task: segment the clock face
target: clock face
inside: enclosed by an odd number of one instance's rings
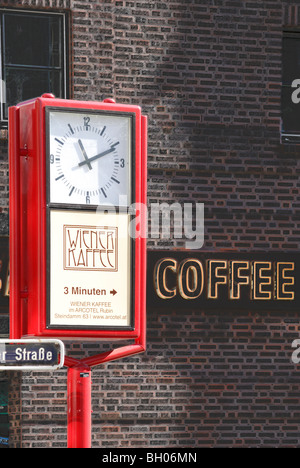
[[[128,206],[131,202],[131,162],[132,140],[132,114],[127,115],[118,113],[95,111],[62,110],[50,109],[48,113],[48,153],[49,197],[49,203],[79,205],[103,205]]]

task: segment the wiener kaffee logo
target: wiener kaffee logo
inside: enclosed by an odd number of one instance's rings
[[[64,259],[64,270],[109,271],[115,272],[118,271],[118,227],[101,226],[63,225]]]

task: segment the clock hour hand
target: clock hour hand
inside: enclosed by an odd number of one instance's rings
[[[79,138],[78,143],[85,160],[87,165],[90,170],[92,169],[91,163],[89,162],[88,157],[81,140]]]
[[[115,149],[116,148],[112,147],[107,150],[83,161],[78,164],[80,167],[86,164],[90,164],[91,162],[96,160],[114,151]]]

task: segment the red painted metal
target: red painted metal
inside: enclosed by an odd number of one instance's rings
[[[19,117],[17,108],[10,108],[9,112],[10,132],[16,137],[12,138],[9,138],[9,145],[10,165],[9,176],[10,194],[15,194],[10,196],[10,241],[9,246],[10,266],[10,270],[18,273],[14,275],[10,275],[10,290],[21,291],[20,282],[19,266],[20,252],[20,245],[18,241],[20,238],[20,160],[17,156],[20,147],[19,138],[20,133],[19,128]],[[21,319],[17,317],[17,314],[11,314],[10,319],[10,324],[11,336],[20,337],[22,333],[21,330]],[[10,294],[10,310],[21,310],[21,294]]]
[[[68,378],[67,382],[68,398],[68,448],[91,448],[91,370],[89,367],[82,364],[77,365],[68,369]]]

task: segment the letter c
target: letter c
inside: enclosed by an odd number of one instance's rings
[[[171,290],[167,285],[167,281],[166,276],[167,270],[171,270],[174,273],[176,273],[177,267],[177,261],[173,259],[169,258],[164,258],[158,262],[155,266],[154,271],[154,284],[155,290],[158,296],[162,299],[170,299],[174,297],[177,293],[176,286]]]

